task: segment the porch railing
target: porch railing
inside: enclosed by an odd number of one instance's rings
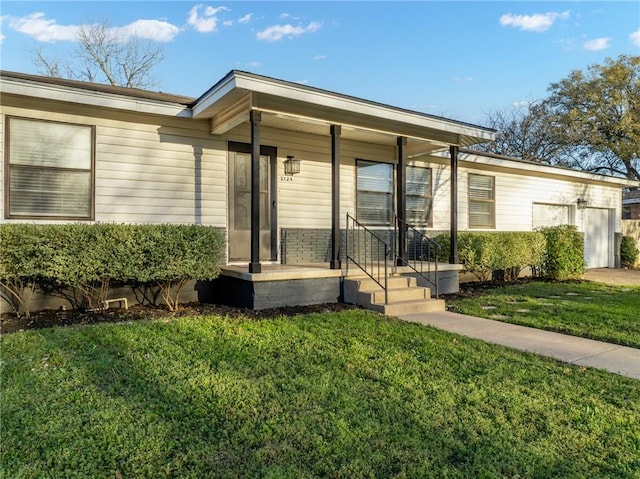
[[[394,237],[398,239],[396,243],[395,254],[396,259],[395,264],[399,266],[407,266],[426,281],[434,288],[436,298],[439,298],[439,289],[438,264],[440,253],[440,246],[433,240],[429,238],[402,219],[396,217],[395,222],[395,232]],[[404,239],[403,244],[400,242]]]
[[[349,262],[351,261],[384,290],[385,304],[388,304],[388,282],[387,259],[391,252],[389,246],[373,232],[359,222],[349,214],[347,214],[346,223],[346,266],[348,275]]]

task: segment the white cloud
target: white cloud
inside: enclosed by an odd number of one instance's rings
[[[133,22],[125,26],[112,29],[117,36],[126,39],[134,37],[161,42],[167,42],[171,41],[177,36],[180,31],[178,27],[165,21],[155,20],[145,20],[141,19]]]
[[[259,61],[241,62],[237,61],[235,64],[239,67],[244,68],[257,68],[262,67],[263,63]]]
[[[256,36],[258,40],[271,41],[278,41],[284,37],[293,38],[306,33],[311,33],[317,31],[321,26],[321,24],[317,22],[311,22],[306,26],[294,26],[290,24],[280,25],[275,25],[258,32]]]
[[[583,48],[590,51],[600,51],[609,48],[611,39],[608,37],[602,37],[604,38],[599,38],[587,41],[583,44]]]
[[[79,29],[91,25],[58,25],[54,19],[48,19],[43,12],[36,12],[26,16],[9,19],[9,27],[19,32],[27,35],[39,41],[45,42],[68,41],[76,41]],[[112,27],[107,30],[116,38],[124,41],[134,37],[162,42],[170,42],[181,31],[178,27],[162,20],[149,20],[141,19],[120,27]]]
[[[563,12],[549,12],[542,14],[539,13],[531,15],[515,15],[510,13],[502,15],[499,20],[501,25],[514,27],[523,30],[528,31],[543,32],[549,29],[557,19],[562,19],[564,20],[569,18],[569,11]]]
[[[466,82],[470,82],[474,80],[474,78],[470,76],[466,77],[455,77],[453,80],[454,82],[459,83]]]
[[[323,60],[327,57],[324,55],[320,54],[315,56],[314,55],[313,60],[317,61],[322,60]]]
[[[0,45],[1,45],[6,37],[4,34],[0,34]]]
[[[217,28],[218,19],[217,16],[218,12],[229,10],[227,7],[218,7],[216,8],[199,4],[192,8],[189,12],[187,23],[200,33],[205,33],[214,32]]]
[[[299,17],[297,17],[287,13],[281,13],[280,16],[281,19],[287,19],[296,20],[298,21],[302,19]]]
[[[517,101],[512,103],[512,105],[516,108],[521,108],[528,107],[530,103],[531,102],[525,101]]]
[[[16,18],[10,18],[9,23],[9,27],[14,30],[32,37],[39,41],[45,42],[68,41],[75,41],[78,26],[74,25],[58,25],[55,20],[47,19],[44,13],[40,12],[35,12],[27,16]]]
[[[574,38],[564,38],[566,39],[561,39],[556,42],[557,43],[565,50],[568,51],[572,51],[576,49],[576,39]]]
[[[634,45],[639,46],[640,46],[640,29],[638,29],[638,30],[630,34],[629,37]]]
[[[233,21],[232,20],[228,20],[223,22],[223,26],[227,27],[231,27],[233,25]]]
[[[253,14],[251,13],[249,13],[238,19],[238,23],[244,24],[248,23],[252,20],[253,16]]]
[[[295,82],[295,83],[303,85],[307,85],[309,82],[309,80],[307,79],[302,79],[304,80],[299,80]]]

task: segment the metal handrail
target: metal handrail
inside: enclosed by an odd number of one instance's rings
[[[349,259],[364,272],[369,277],[384,290],[385,304],[388,304],[388,280],[387,261],[390,251],[388,244],[381,239],[373,232],[359,222],[347,212],[346,225],[346,249],[347,275],[348,273]]]
[[[396,259],[395,263],[400,266],[401,265],[407,266],[433,286],[435,289],[435,295],[438,300],[439,296],[439,287],[438,264],[441,248],[435,241],[425,235],[410,224],[396,216],[395,221],[395,226],[396,230],[404,228],[413,234],[413,250],[409,253],[407,249],[408,237],[406,233],[400,236],[404,238],[405,245],[401,245],[398,240],[395,255]],[[430,278],[432,262],[434,265],[434,275],[435,281]],[[400,253],[400,248],[403,248],[402,252],[407,253],[406,257]],[[397,230],[394,236],[398,236]]]

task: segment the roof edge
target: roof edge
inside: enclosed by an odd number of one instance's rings
[[[603,181],[611,183],[616,183],[626,187],[640,187],[640,181],[638,181],[626,178],[574,169],[562,166],[539,163],[519,158],[501,155],[465,148],[461,148],[459,152],[464,154],[512,162],[528,166],[532,168],[541,168],[553,170],[557,170],[558,174],[563,174],[567,176],[581,177],[585,179],[590,179],[596,181]]]
[[[142,89],[108,85],[104,84],[55,77],[51,77],[4,70],[0,70],[0,77],[47,84],[101,93],[105,93],[141,99],[157,101],[178,104],[189,107],[196,99],[192,97]]]

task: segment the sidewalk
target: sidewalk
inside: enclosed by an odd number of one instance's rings
[[[522,326],[445,311],[441,312],[422,313],[401,315],[402,320],[428,325],[451,332],[478,339],[553,358],[571,364],[602,369],[627,377],[640,380],[640,349],[633,348]]]

